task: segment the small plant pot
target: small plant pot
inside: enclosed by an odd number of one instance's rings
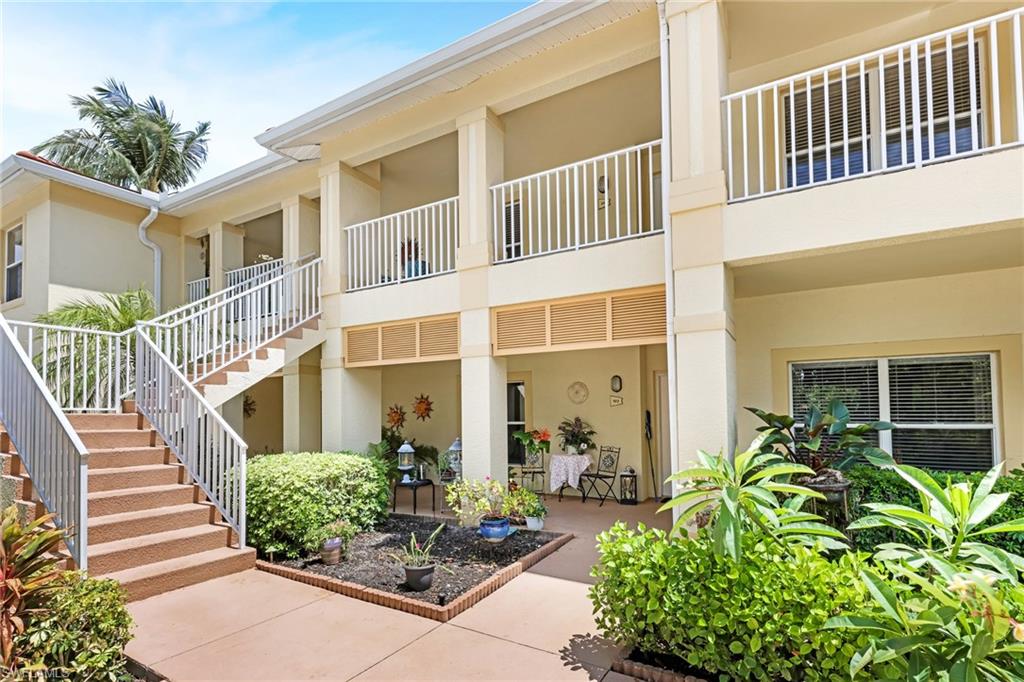
[[[480,534],[487,542],[498,543],[504,541],[509,534],[510,530],[510,520],[506,517],[501,518],[485,518],[480,521]]]
[[[539,531],[543,529],[544,525],[544,517],[538,517],[526,516],[526,525],[528,530],[535,531]]]
[[[341,558],[342,538],[331,538],[323,543],[320,553],[321,562],[326,565],[335,565],[339,563]]]
[[[421,567],[404,566],[406,578],[406,584],[412,591],[421,592],[430,588],[436,565],[433,564]]]
[[[577,447],[578,446],[570,445],[566,445],[565,447],[567,455],[574,455],[578,454]]]

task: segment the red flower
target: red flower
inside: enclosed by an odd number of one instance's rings
[[[537,432],[537,440],[542,441],[549,441],[551,437],[550,431],[546,427]]]

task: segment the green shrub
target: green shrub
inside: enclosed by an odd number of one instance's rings
[[[310,542],[310,535],[332,521],[345,520],[362,530],[383,519],[387,512],[389,492],[385,468],[381,461],[351,453],[287,453],[257,457],[249,461],[246,488],[248,542],[264,554],[276,553],[291,558],[297,557]]]
[[[899,504],[916,508],[920,505],[918,493],[893,471],[867,465],[852,467],[845,475],[850,479],[849,503],[852,520],[873,513],[861,505],[867,503],[882,503]],[[988,521],[991,525],[1024,517],[1024,470],[1018,469],[1000,478],[993,488],[996,493],[1009,492],[1012,496]],[[893,529],[881,528],[871,528],[851,532],[855,548],[872,553],[879,544],[889,542],[911,542],[909,536]],[[987,541],[993,545],[1016,554],[1024,554],[1024,533],[1009,533],[990,537]],[[947,475],[953,483],[969,481],[976,487],[985,472],[970,473],[929,471],[941,485],[945,485]]]
[[[674,655],[725,680],[849,680],[849,658],[868,641],[865,634],[822,628],[830,617],[862,607],[868,600],[867,591],[859,579],[860,556],[848,552],[834,562],[805,547],[784,548],[749,535],[744,539],[743,562],[715,554],[708,532],[703,529],[694,540],[683,538],[667,540],[664,532],[643,528],[633,532],[620,523],[598,537],[601,559],[592,571],[598,581],[591,590],[601,634],[649,653]]]
[[[66,572],[58,581],[59,587],[50,594],[45,609],[29,620],[25,632],[19,636],[17,645],[27,666],[46,668],[46,678],[63,678],[83,681],[126,679],[124,648],[131,638],[132,619],[124,604],[124,594],[120,585],[114,580],[88,578],[82,573]]]

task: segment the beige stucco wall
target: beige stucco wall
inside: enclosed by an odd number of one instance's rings
[[[50,188],[49,183],[43,183],[28,192],[4,204],[0,210],[0,265],[6,264],[6,241],[4,236],[9,229],[21,225],[23,229],[24,254],[22,298],[5,303],[0,303],[0,313],[11,319],[27,321],[48,310],[47,288],[49,279],[50,263],[49,255],[51,234],[50,225],[51,219]],[[0,281],[0,293],[5,285]]]
[[[791,360],[988,351],[998,353],[1002,451],[1010,468],[1024,464],[1024,375],[1021,358],[1024,347],[1024,267],[995,270],[738,299],[735,304],[739,404],[788,411],[786,361]],[[739,442],[750,441],[757,420],[745,413],[739,415]]]
[[[250,454],[283,452],[283,394],[282,377],[273,375],[246,389],[244,394],[249,396],[256,402],[256,413],[251,417],[243,417],[243,429],[242,436],[246,443]]]

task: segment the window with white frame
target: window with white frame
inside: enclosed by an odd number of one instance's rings
[[[22,297],[23,291],[24,246],[24,230],[21,224],[6,231],[4,235],[4,302],[12,301]]]
[[[842,400],[850,410],[853,423],[861,423],[880,420],[894,423],[895,429],[877,433],[877,444],[903,463],[931,469],[972,471],[987,470],[998,460],[998,443],[994,399],[994,357],[990,354],[973,354],[882,358],[855,360],[790,363],[791,412],[799,419],[813,405],[823,409],[834,398]]]
[[[982,76],[983,42],[975,40],[973,60],[965,42],[948,49],[941,43],[933,44],[928,54],[919,53],[917,60],[918,91],[921,112],[919,129],[914,127],[911,61],[909,51],[872,60],[862,73],[856,65],[846,68],[845,79],[840,74],[829,79],[827,93],[824,82],[811,83],[809,108],[806,87],[783,93],[781,123],[784,129],[786,187],[810,185],[813,165],[813,183],[850,176],[884,168],[895,168],[914,163],[914,137],[920,135],[922,160],[944,156],[976,149],[982,145],[982,87],[985,80]],[[879,144],[877,130],[885,131],[884,151]]]

